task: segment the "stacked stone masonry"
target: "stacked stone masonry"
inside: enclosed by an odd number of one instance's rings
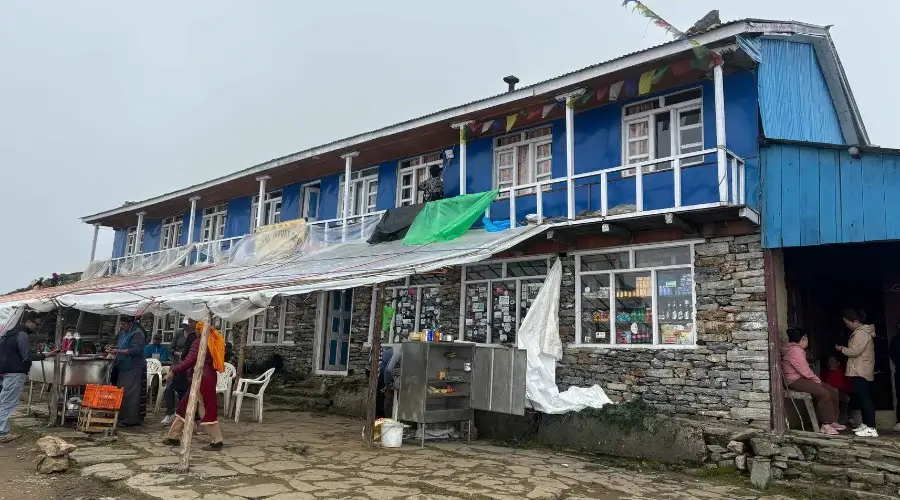
[[[557,383],[563,391],[570,386],[600,385],[613,400],[620,401],[641,398],[660,410],[668,413],[749,423],[762,428],[769,428],[771,417],[767,323],[761,242],[759,234],[746,236],[714,238],[695,246],[695,280],[697,308],[697,349],[607,348],[575,346],[575,311],[574,258],[565,257],[560,308],[560,334],[566,347],[562,361],[557,367]]]

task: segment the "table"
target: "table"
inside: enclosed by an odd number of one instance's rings
[[[33,394],[33,385],[35,381],[46,384],[54,384],[55,381],[59,380],[60,387],[53,388],[61,393],[62,409],[60,413],[60,425],[64,424],[68,397],[70,388],[80,387],[90,384],[105,384],[108,379],[113,360],[101,355],[78,356],[59,354],[60,377],[55,376],[55,358],[47,358],[41,361],[32,363],[28,376],[30,383],[28,402],[28,412],[30,412]]]

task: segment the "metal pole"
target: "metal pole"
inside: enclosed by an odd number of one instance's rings
[[[266,181],[271,177],[267,175],[263,175],[256,178],[259,183],[258,203],[256,217],[256,228],[258,229],[264,225],[264,209],[266,190]]]
[[[194,196],[189,199],[191,203],[190,207],[188,231],[187,232],[187,239],[186,244],[190,244],[193,243],[194,238],[195,216],[196,218],[197,201],[201,198],[198,196]]]
[[[352,159],[358,155],[358,152],[352,152],[341,156],[345,161],[344,187],[343,194],[342,226],[342,242],[346,242],[348,232],[347,221],[350,214],[350,187],[351,179]]]
[[[59,353],[54,358],[54,364],[52,388],[50,396],[50,422],[49,426],[52,426],[59,416],[59,392],[62,379],[61,374],[61,362],[60,358],[63,353]],[[63,336],[64,310],[60,305],[57,309],[57,320],[55,330],[55,348],[60,349]],[[63,416],[65,410],[63,408]]]
[[[720,202],[727,202],[728,197],[726,146],[725,110],[722,63],[715,65],[713,69],[714,89],[715,114],[718,180],[719,196]]]
[[[236,372],[236,379],[238,380],[243,377],[245,361],[245,349],[249,327],[249,320],[245,320],[235,325],[235,328],[239,328],[240,346],[239,344]]]
[[[213,319],[211,311],[207,316],[199,341],[199,346],[197,359],[195,365],[189,394],[187,407],[185,413],[185,422],[181,440],[183,445],[180,460],[180,469],[185,472],[189,470],[191,440],[193,435],[193,428],[195,424],[194,417],[197,408],[199,388],[200,387],[203,369],[208,349],[208,341],[211,325]]]
[[[373,287],[373,293],[377,293],[376,308],[376,318],[375,330],[372,337],[372,351],[366,410],[365,440],[368,447],[374,447],[374,426],[376,418],[376,405],[378,394],[379,365],[381,358],[381,341],[383,313],[383,306],[385,291],[384,283],[377,287]]]
[[[138,220],[136,229],[135,242],[135,247],[134,254],[138,254],[143,253],[142,250],[143,223],[146,212],[137,212]]]
[[[99,229],[100,228],[99,224],[94,224],[94,231],[93,236],[92,247],[90,257],[90,262],[93,262],[95,260]]]

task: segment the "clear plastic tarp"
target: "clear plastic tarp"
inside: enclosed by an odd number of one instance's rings
[[[585,408],[599,408],[612,402],[598,384],[588,388],[571,387],[561,394],[555,381],[556,362],[562,358],[562,345],[559,335],[558,315],[562,269],[561,262],[557,259],[517,332],[517,347],[527,351],[526,374],[526,396],[534,410],[549,414],[556,414],[579,411]]]
[[[39,310],[49,310],[59,305],[99,314],[125,314],[160,313],[175,310],[197,320],[205,318],[208,313],[231,322],[241,321],[264,310],[274,297],[281,295],[301,295],[326,290],[343,289],[376,284],[411,275],[484,260],[543,231],[544,227],[531,226],[494,233],[480,230],[470,231],[455,240],[415,246],[405,245],[398,241],[369,245],[362,236],[347,243],[335,244],[307,254],[298,251],[268,261],[245,264],[246,260],[232,258],[228,264],[205,266],[181,267],[159,275],[127,278],[107,277],[42,291],[34,294],[23,293],[0,298],[0,311],[24,304]],[[369,224],[360,224],[361,232]]]

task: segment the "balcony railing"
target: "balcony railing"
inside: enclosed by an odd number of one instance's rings
[[[745,204],[745,161],[731,151],[725,150],[726,167],[724,177],[719,174],[717,149],[708,149],[700,151],[688,153],[626,165],[574,174],[571,179],[574,191],[570,192],[568,177],[561,177],[528,183],[520,183],[513,187],[501,189],[497,199],[488,211],[494,220],[524,221],[528,216],[536,216],[538,223],[553,222],[587,222],[598,219],[613,220],[649,215],[698,210],[727,205],[740,206]],[[569,214],[570,195],[574,213]]]

